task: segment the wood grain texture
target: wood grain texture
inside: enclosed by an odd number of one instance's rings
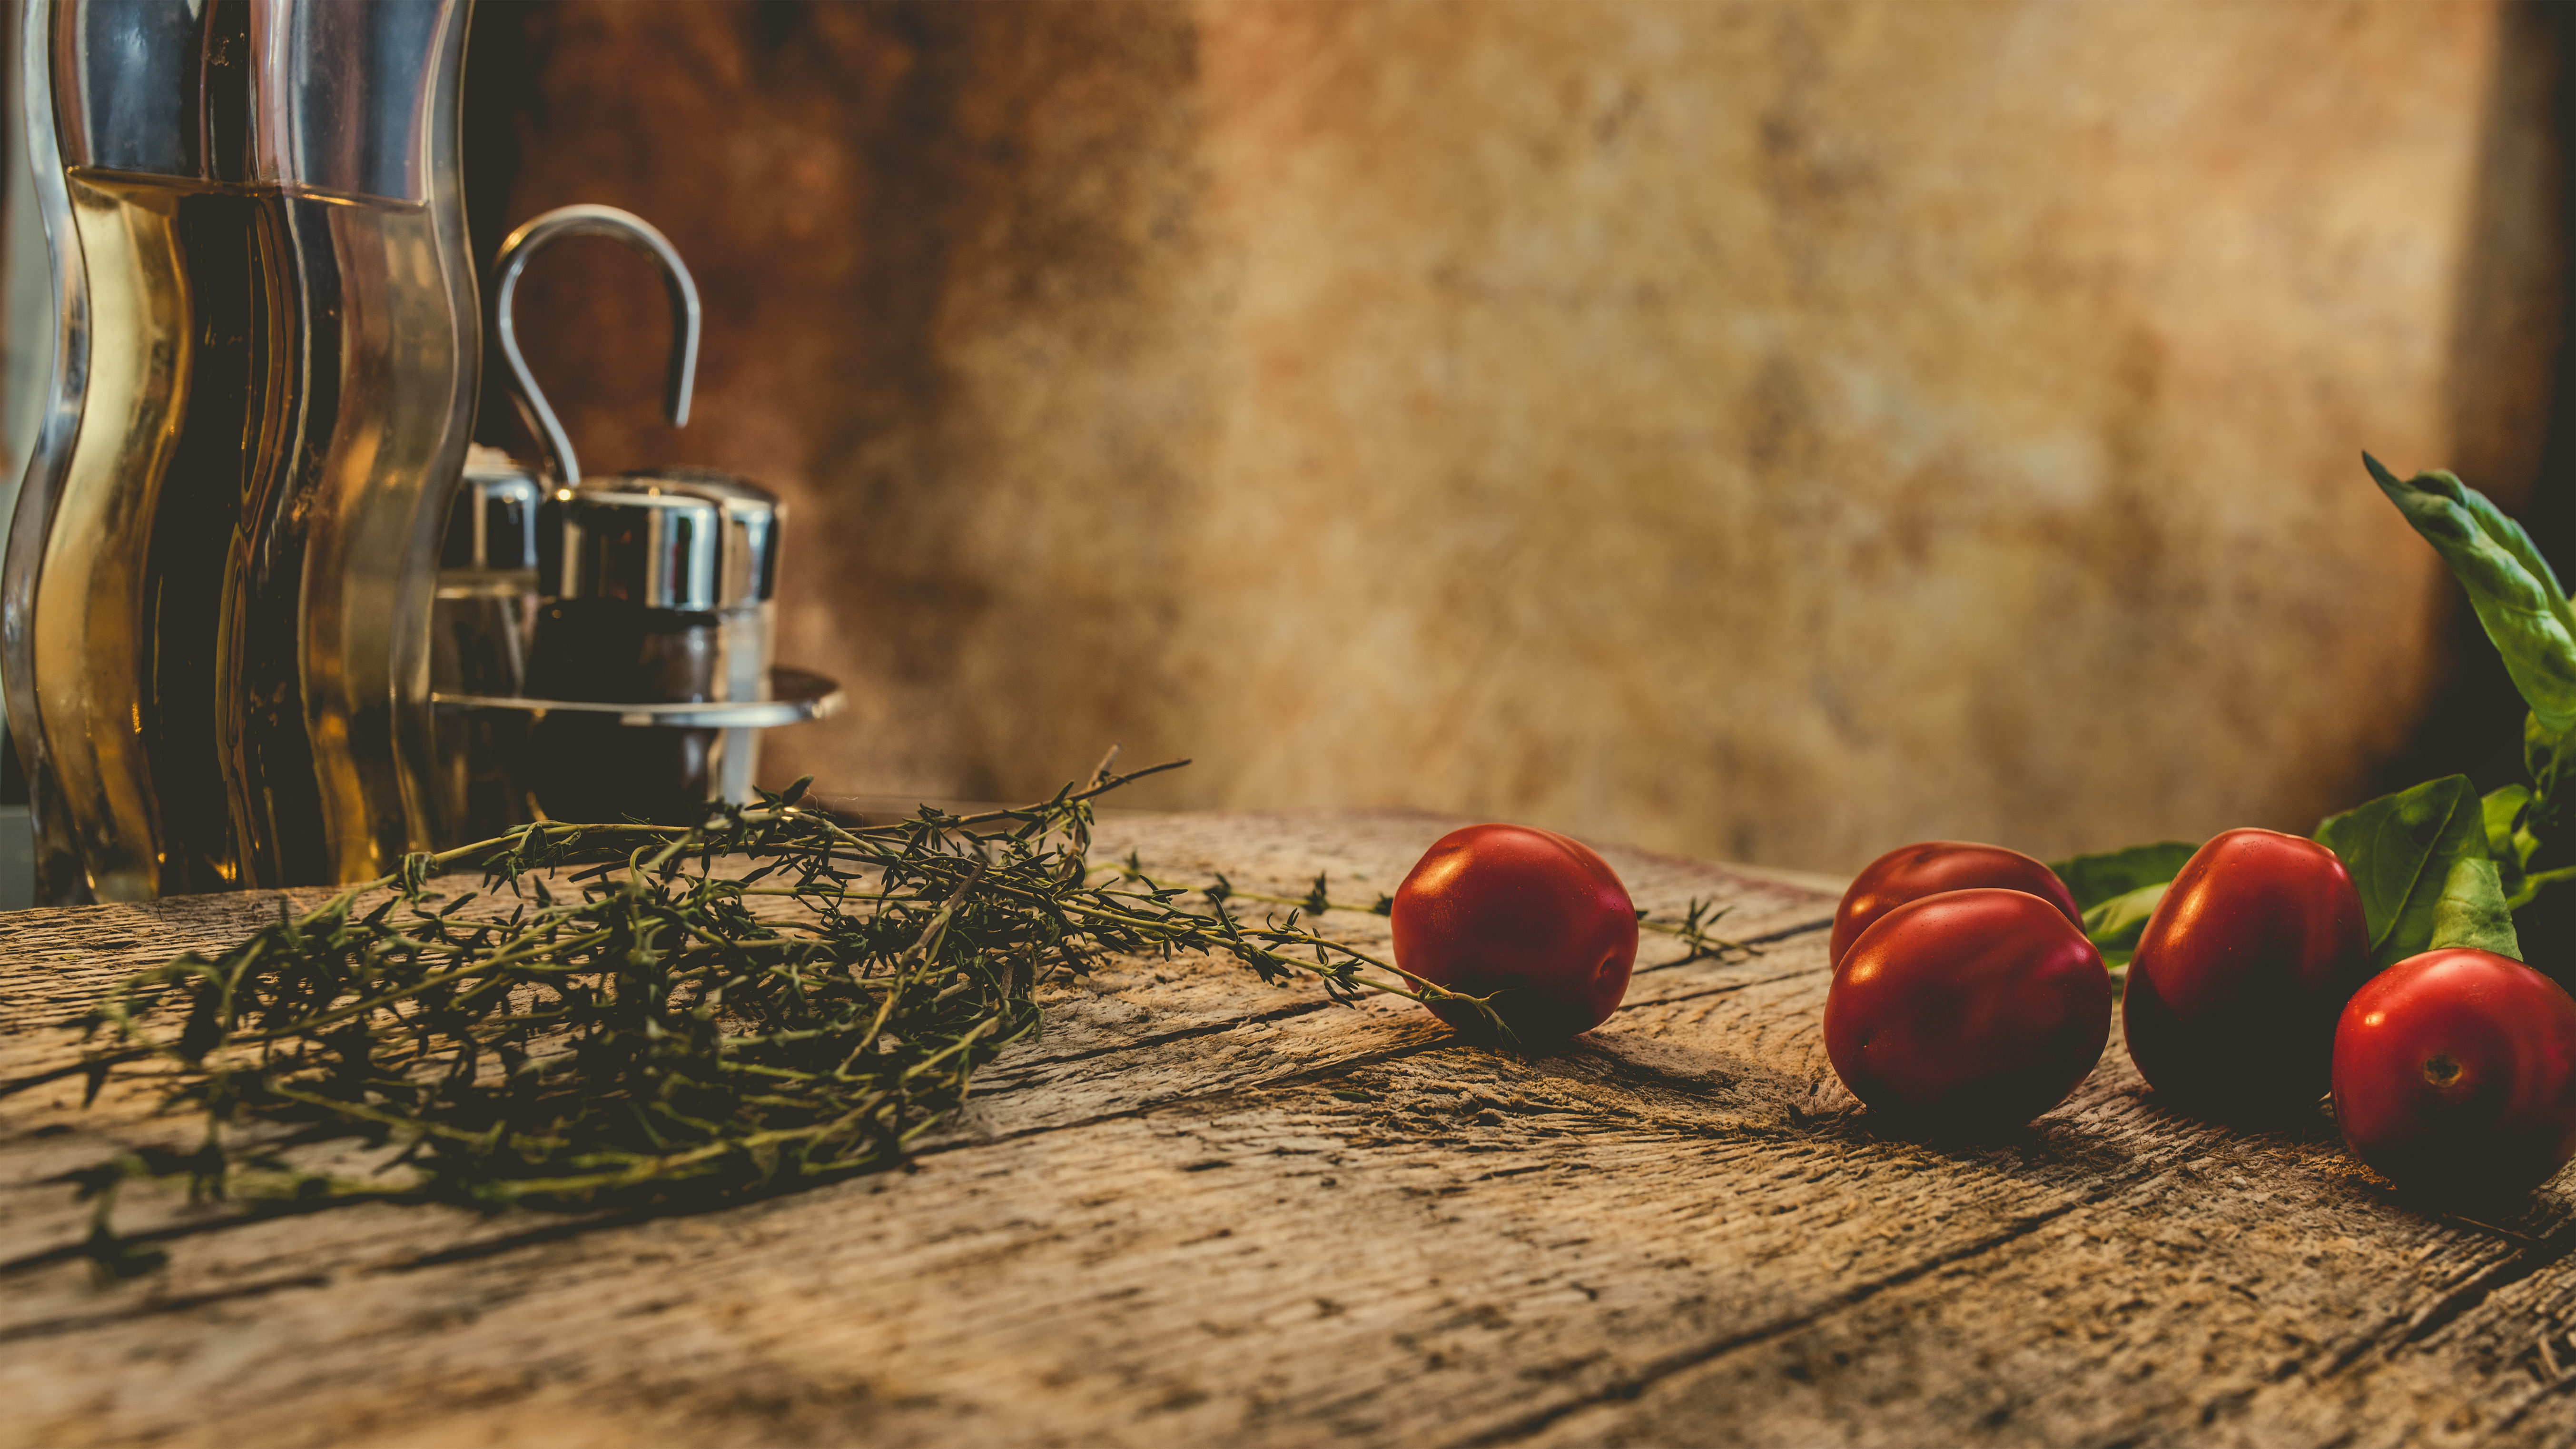
[[[1523,1057],[1462,1045],[1424,1014],[1391,1003],[1344,1009],[1214,960],[1121,961],[1057,996],[1046,1034],[992,1067],[967,1118],[902,1170],[715,1213],[635,1220],[367,1206],[251,1222],[140,1192],[120,1221],[168,1234],[168,1269],[106,1290],[59,1250],[85,1222],[57,1175],[123,1145],[185,1138],[117,1088],[84,1113],[67,1089],[0,1100],[0,1445],[1361,1444],[2546,1444],[2576,1435],[2576,1218],[2557,1187],[2475,1221],[2416,1210],[2352,1165],[2322,1118],[2264,1130],[2207,1123],[2159,1107],[2116,1045],[2070,1103],[2003,1141],[1943,1143],[1888,1135],[1833,1081],[1818,1038],[1830,896],[1718,866],[1611,850],[1640,905],[1663,913],[1711,893],[1738,904],[1726,926],[1764,948],[1743,960],[1677,962],[1659,939],[1613,1023],[1559,1052]],[[44,1025],[124,968],[182,943],[220,941],[274,905],[246,897],[26,914],[0,934],[0,1075],[65,1058],[66,1042]],[[1398,813],[1139,817],[1108,822],[1101,845],[1169,875],[1223,871],[1241,887],[1299,893],[1319,869],[1358,892],[1390,885],[1450,820]],[[1382,920],[1328,916],[1360,941]]]

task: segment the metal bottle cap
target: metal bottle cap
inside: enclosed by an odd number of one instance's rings
[[[701,467],[683,465],[617,475],[630,486],[639,481],[690,492],[716,500],[724,510],[721,572],[722,608],[767,602],[775,597],[781,534],[787,509],[771,491],[737,475]]]
[[[546,591],[560,597],[615,597],[652,608],[710,613],[763,603],[775,596],[781,507],[773,495],[746,480],[709,470],[676,468],[596,477],[554,492],[563,543],[559,576]]]
[[[533,473],[498,449],[475,445],[470,448],[463,473],[452,502],[439,566],[443,569],[520,570],[537,567],[538,516],[543,490]]]
[[[617,598],[646,608],[709,613],[722,607],[723,506],[719,500],[644,478],[598,478],[555,490],[552,504],[559,520],[561,549],[558,579],[547,581],[544,591],[562,598]]]

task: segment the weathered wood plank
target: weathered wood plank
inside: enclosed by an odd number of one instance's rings
[[[2561,1442],[2576,1429],[2574,1223],[2555,1188],[2491,1225],[2419,1213],[2352,1168],[2323,1120],[2268,1132],[2212,1125],[2158,1108],[2114,1047],[2075,1101],[2000,1144],[1924,1143],[1886,1135],[1831,1081],[1817,1039],[1827,898],[1715,868],[1618,855],[1642,905],[1720,891],[1775,937],[1760,956],[1649,968],[1613,1024],[1567,1050],[1528,1059],[1465,1046],[1400,1004],[1331,1008],[1210,961],[1120,962],[1063,996],[1048,1035],[997,1064],[967,1121],[901,1172],[701,1216],[612,1223],[373,1206],[227,1227],[174,1242],[172,1267],[148,1282],[100,1291],[70,1262],[0,1277],[0,1443],[784,1444],[857,1437],[888,1444]],[[1122,821],[1102,841],[1164,873],[1222,869],[1239,885],[1299,894],[1316,871],[1389,883],[1448,821],[1313,815]],[[126,1134],[171,1131],[115,1101],[87,1116],[0,1100],[0,1258],[63,1241],[81,1222],[59,1186],[34,1181]],[[135,1223],[190,1221],[174,1193],[129,1205]],[[16,1024],[0,1026],[0,1051],[36,1051]],[[1333,916],[1359,940],[1384,923]]]

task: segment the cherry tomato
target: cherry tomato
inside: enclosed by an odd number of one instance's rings
[[[1518,1039],[1529,1044],[1569,1037],[1597,1026],[1618,1009],[1631,974],[1638,942],[1637,914],[1618,875],[1592,850],[1564,835],[1527,827],[1489,823],[1453,831],[1431,846],[1397,889],[1391,915],[1397,965],[1448,989],[1479,996],[1497,992],[1490,1003]],[[1483,1024],[1473,1007],[1434,1006],[1450,1024],[1473,1031]]]
[[[2500,955],[2457,948],[2425,952],[2394,965],[2364,984],[2343,1009],[2334,1038],[2332,1080],[2337,1120],[2353,1152],[2397,1184],[2452,1193],[2516,1192],[2544,1183],[2576,1153],[2576,999],[2539,972]]]
[[[1929,895],[1972,887],[1994,887],[2023,891],[2053,903],[2071,921],[2080,922],[2080,913],[2069,889],[2046,865],[2027,855],[1997,846],[1953,841],[1931,841],[1904,846],[1880,856],[1855,877],[1838,906],[1829,942],[1829,960],[1835,964],[1872,923],[1897,906]]]
[[[2128,969],[2123,1011],[2127,1047],[2139,1071],[2155,1089],[2211,1110],[2269,1112],[2313,1102],[2326,1091],[2336,1017],[2369,970],[2362,905],[2348,872],[2333,852],[2315,841],[2251,827],[2225,832],[2205,843],[2179,872],[2147,922]]]
[[[2096,948],[2053,902],[2016,889],[1970,888],[1919,898],[1884,913],[1853,944],[1835,969],[1825,1008],[1824,1033],[1829,1058],[1845,1084],[1869,1107],[1957,1129],[1990,1129],[2023,1123],[2063,1101],[2094,1067],[2108,1038],[2112,998],[2109,977]]]

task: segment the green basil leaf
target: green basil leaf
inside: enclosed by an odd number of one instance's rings
[[[2493,952],[2518,961],[2523,958],[2495,861],[2465,857],[2453,862],[2434,910],[2432,933],[2425,949],[2467,947]]]
[[[2576,724],[2576,611],[2526,532],[2482,495],[2447,472],[2428,472],[2402,483],[2366,452],[2363,458],[2374,480],[2411,524],[2441,554],[2465,590],[2486,633],[2498,649],[2519,692],[2548,731],[2563,734]]]
[[[2127,965],[2150,917],[2169,887],[2170,881],[2146,885],[2099,903],[2084,913],[2082,925],[2086,935],[2101,953],[2106,967],[2116,969]]]
[[[2526,770],[2532,782],[2533,797],[2520,829],[2533,838],[2535,846],[2556,833],[2562,813],[2561,780],[2576,780],[2576,731],[2551,731],[2535,713],[2526,716],[2524,731],[2524,755]]]
[[[2518,910],[2530,904],[2544,889],[2576,881],[2576,865],[2523,874],[2521,887],[2508,897],[2507,904],[2511,909]]]
[[[2049,865],[2073,894],[2079,910],[2089,914],[2095,907],[2146,887],[2169,883],[2199,847],[2181,842],[2161,842],[2108,853],[2081,855]]]
[[[2426,950],[2433,934],[2435,910],[2455,861],[2486,856],[2486,831],[2481,803],[2467,775],[2452,775],[2371,801],[2321,822],[2314,837],[2334,851],[2352,874],[2361,899],[2374,967],[2384,967]]]
[[[2524,816],[2532,799],[2531,791],[2523,785],[2507,785],[2487,793],[2481,800],[2481,814],[2490,857],[2501,866],[2510,866],[2516,871],[2528,862],[2529,851],[2519,842],[2528,836],[2523,827]]]
[[[2524,726],[2524,760],[2526,771],[2540,794],[2546,795],[2568,747],[2570,732],[2549,730],[2535,714],[2527,714]]]
[[[2487,843],[2487,854],[2498,872],[2499,886],[2510,910],[2525,887],[2525,868],[2538,843],[2527,826],[2533,796],[2527,786],[2507,785],[2485,794],[2481,801],[2482,822]]]

